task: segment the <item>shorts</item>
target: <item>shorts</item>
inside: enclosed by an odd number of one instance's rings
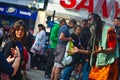
[[[62,63],[58,62],[54,62],[54,67],[64,68],[64,65]]]
[[[57,62],[61,62],[63,59],[65,53],[66,47],[67,46],[63,45],[57,44],[57,46],[54,52],[55,58],[55,60],[53,61]]]

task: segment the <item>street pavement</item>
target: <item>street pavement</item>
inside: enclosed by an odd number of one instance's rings
[[[43,70],[39,70],[29,69],[31,70],[26,70],[27,74],[26,77],[28,78],[25,80],[51,80],[49,79],[44,78],[44,71]],[[76,80],[72,78],[71,78],[70,80]]]
[[[44,71],[42,70],[38,70],[28,69],[30,70],[26,70],[27,73],[26,78],[27,76],[27,80],[50,80],[45,78],[44,77]]]

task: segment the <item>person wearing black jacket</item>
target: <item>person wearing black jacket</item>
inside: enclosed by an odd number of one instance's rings
[[[26,26],[23,20],[20,20],[16,21],[10,31],[10,41],[7,43],[6,44],[3,49],[2,51],[7,59],[10,55],[11,56],[13,57],[14,54],[11,53],[11,48],[15,48],[17,46],[19,48],[21,60],[19,66],[19,67],[16,73],[12,78],[11,76],[11,80],[22,80],[22,73],[21,75],[22,66],[24,62],[24,58],[23,47],[25,43],[26,37]]]
[[[14,57],[11,57],[10,56],[7,58],[7,61],[4,55],[5,54],[0,51],[0,72],[3,72],[9,75],[9,76],[14,76],[16,73],[19,67],[19,64],[21,59],[20,57],[20,53],[18,47],[16,47],[16,49],[13,49],[12,47],[11,51],[14,54],[15,54]],[[9,63],[13,62],[13,64],[11,65]],[[13,60],[14,60],[14,63]],[[8,63],[8,62],[10,62]]]

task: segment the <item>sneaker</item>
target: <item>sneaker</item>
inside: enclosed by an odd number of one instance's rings
[[[44,75],[44,78],[50,79],[50,75]]]

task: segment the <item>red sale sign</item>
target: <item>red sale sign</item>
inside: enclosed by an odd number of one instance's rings
[[[60,0],[60,5],[66,9],[74,9],[78,11],[82,9],[84,9],[88,11],[89,13],[101,11],[102,12],[102,16],[106,18],[108,18],[109,17],[112,10],[114,10],[114,17],[116,17],[120,14],[120,10],[119,3],[118,2],[114,0],[110,0],[108,4],[107,0],[98,0],[96,4],[97,5],[93,5],[95,4],[94,0],[82,0],[78,3],[77,4],[77,0],[69,0],[69,4],[67,1],[68,0]]]

